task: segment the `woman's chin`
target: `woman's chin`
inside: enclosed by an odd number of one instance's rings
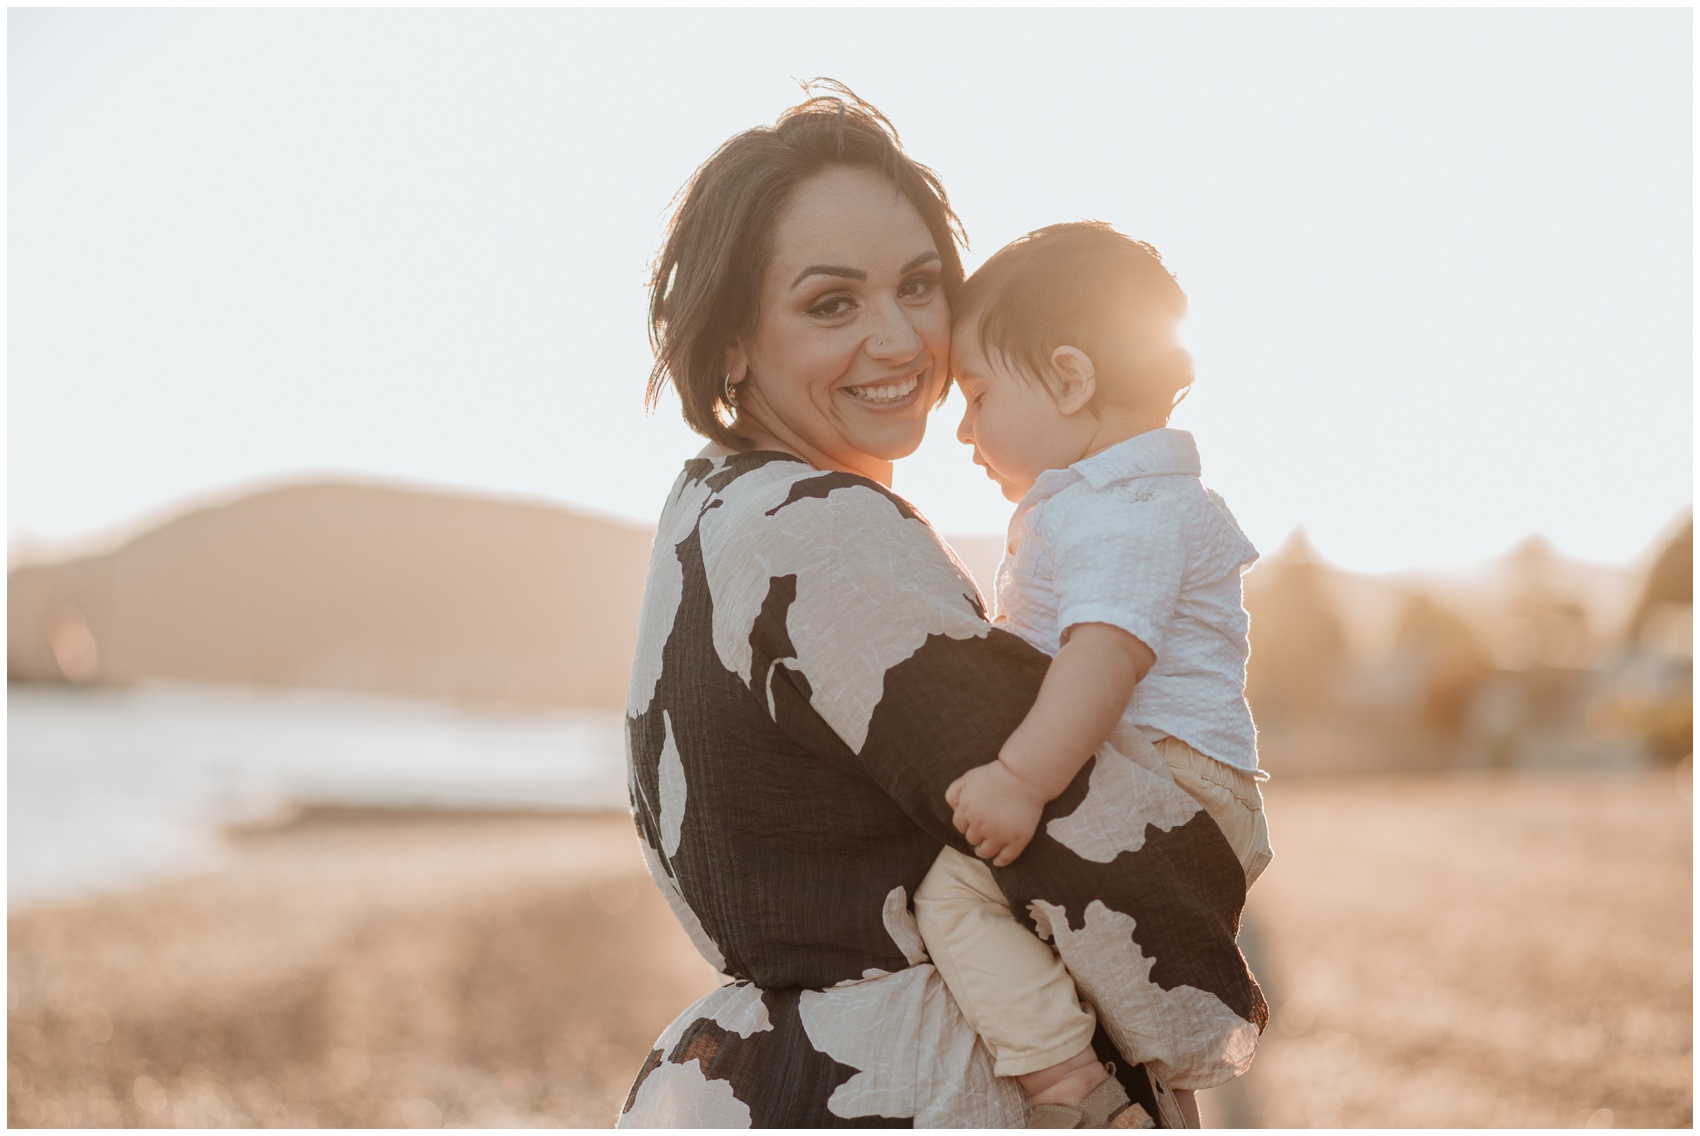
[[[882,408],[855,414],[852,429],[846,431],[846,440],[857,449],[872,458],[883,461],[895,461],[909,456],[917,450],[924,439],[928,418],[925,406],[917,401],[911,403],[905,410]]]
[[[911,456],[920,446],[925,436],[926,421],[924,417],[912,423],[894,421],[881,429],[861,431],[855,441],[857,446],[870,457],[881,461],[892,462]]]

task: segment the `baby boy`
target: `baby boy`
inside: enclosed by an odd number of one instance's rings
[[[957,434],[1016,507],[995,588],[996,622],[1054,657],[1034,706],[992,762],[968,771],[946,791],[956,825],[980,857],[1002,867],[1019,857],[1033,836],[1042,812],[1125,721],[1117,744],[1155,745],[1179,786],[1207,810],[1239,857],[1249,885],[1270,861],[1253,724],[1244,696],[1248,628],[1240,577],[1257,555],[1220,498],[1203,486],[1192,435],[1166,427],[1170,413],[1192,382],[1191,360],[1176,339],[1187,299],[1155,250],[1097,222],[1043,228],[998,251],[964,286],[954,304],[952,372],[968,405]],[[1096,1021],[1053,951],[1016,922],[984,863],[946,848],[916,894],[915,911],[931,957],[1005,1076],[1017,1076],[1032,1099],[1034,1127],[1124,1127],[1127,1098],[1090,1049]],[[1190,1092],[1178,1092],[1181,1111],[1196,1126]]]

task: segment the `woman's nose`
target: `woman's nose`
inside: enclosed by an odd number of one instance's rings
[[[900,305],[892,304],[884,311],[876,324],[870,331],[867,350],[873,358],[887,361],[904,362],[914,358],[921,348],[922,340],[909,315]]]

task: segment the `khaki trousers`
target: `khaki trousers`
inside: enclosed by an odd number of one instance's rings
[[[928,952],[969,1022],[992,1051],[998,1076],[1017,1076],[1047,1068],[1077,1054],[1089,1045],[1097,1024],[1093,1009],[1079,999],[1073,981],[1053,949],[1017,922],[985,862],[947,848],[943,850],[915,895],[914,911]],[[1167,762],[1175,782],[1210,813],[1245,868],[1248,888],[1270,862],[1272,854],[1257,776],[1212,759],[1173,737],[1164,737],[1153,744]]]

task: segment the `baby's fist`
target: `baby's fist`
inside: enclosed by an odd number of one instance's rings
[[[973,847],[976,855],[1001,867],[1013,862],[1024,850],[1036,829],[1045,801],[1033,788],[1016,776],[998,760],[970,770],[947,788],[946,799],[953,809],[953,823]]]

